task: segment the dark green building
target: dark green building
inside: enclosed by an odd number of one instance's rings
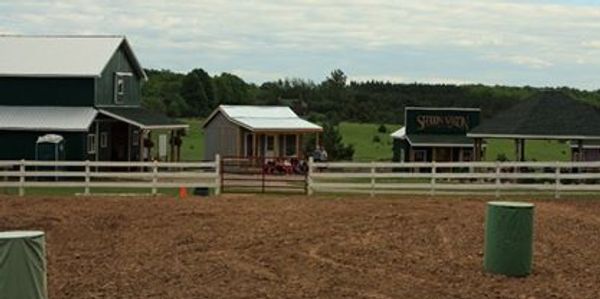
[[[0,114],[0,160],[35,159],[36,140],[42,135],[55,134],[64,137],[65,159],[70,160],[136,161],[152,157],[148,155],[151,142],[147,141],[153,129],[171,133],[168,144],[172,154],[179,142],[175,141],[187,125],[141,108],[141,85],[148,78],[124,36],[0,36]]]
[[[474,157],[474,144],[472,139],[466,136],[467,132],[479,124],[480,118],[480,108],[444,108],[422,107],[405,107],[405,127],[391,134],[394,141],[394,161],[411,162],[429,162],[433,161],[440,162],[473,161]]]

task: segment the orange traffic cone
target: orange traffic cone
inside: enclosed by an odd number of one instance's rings
[[[188,194],[187,193],[187,188],[184,187],[180,187],[179,190],[179,198],[182,199],[186,198]]]

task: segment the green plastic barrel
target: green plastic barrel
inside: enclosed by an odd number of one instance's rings
[[[12,231],[8,232],[0,232],[0,298],[39,299],[47,299],[46,262],[44,233],[40,231]]]
[[[494,201],[496,202],[488,202],[486,216],[485,233],[484,268],[488,272],[515,277],[521,277],[529,275],[532,269],[533,241],[533,229],[534,205],[530,203]]]

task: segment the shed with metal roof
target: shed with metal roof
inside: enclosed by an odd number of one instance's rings
[[[217,153],[222,156],[239,157],[301,157],[301,145],[306,134],[318,134],[322,131],[322,127],[301,118],[289,107],[281,106],[269,106],[221,105],[211,113],[202,126],[205,133],[204,159],[209,160],[214,158]]]

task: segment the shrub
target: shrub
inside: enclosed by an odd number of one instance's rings
[[[381,133],[386,133],[388,132],[387,127],[383,124],[381,124],[378,128],[378,132]]]
[[[496,160],[496,161],[503,162],[509,161],[509,160],[505,153],[501,153],[497,155]]]
[[[374,135],[376,136],[373,136],[373,142],[376,143],[380,143],[381,141],[380,137],[378,135]]]

